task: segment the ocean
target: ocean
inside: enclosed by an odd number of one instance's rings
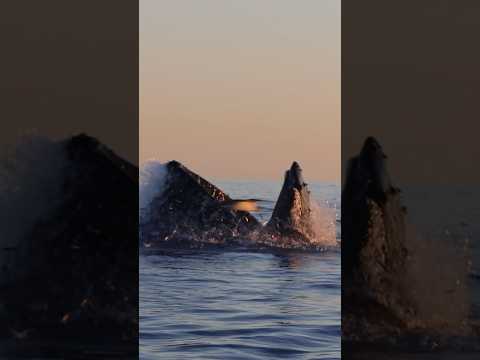
[[[403,342],[403,345],[387,349],[373,345],[359,346],[350,359],[419,359],[478,359],[480,350],[480,228],[478,220],[480,215],[480,192],[477,187],[469,185],[444,186],[422,185],[414,186],[402,186],[403,202],[407,208],[407,221],[408,227],[407,246],[411,252],[409,266],[409,270],[405,276],[411,277],[410,286],[414,291],[419,311],[418,316],[431,327],[423,332],[413,343]]]
[[[140,359],[340,359],[341,284],[341,262],[340,250],[336,248],[318,253],[294,252],[271,252],[233,249],[229,251],[210,250],[168,251],[146,249],[141,250],[139,275],[140,281]],[[281,187],[281,182],[239,181],[212,181],[233,198],[260,198],[260,212],[255,214],[262,222],[269,218]],[[336,237],[340,240],[340,187],[335,184],[310,183],[312,195],[331,218],[337,229]]]

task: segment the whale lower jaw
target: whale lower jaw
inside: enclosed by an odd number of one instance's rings
[[[237,206],[240,202],[233,200],[220,189],[179,163],[173,161],[167,164],[167,179],[161,195],[153,199],[148,208],[148,220],[141,225],[141,237],[144,245],[148,247],[199,248],[205,247],[246,246],[277,248],[316,248],[312,223],[310,203],[310,193],[302,178],[300,166],[295,162],[286,173],[285,180],[270,221],[264,226],[242,206]]]
[[[141,236],[144,243],[159,246],[184,247],[203,247],[209,245],[224,246],[229,244],[238,238],[253,231],[261,225],[249,212],[233,210],[225,205],[232,201],[228,195],[218,188],[176,161],[167,163],[167,178],[161,195],[153,199],[147,210],[147,220],[141,224]]]
[[[368,137],[359,155],[351,159],[342,196],[342,286],[345,309],[342,313],[345,338],[368,338],[374,335],[375,329],[404,330],[416,321],[414,305],[407,295],[405,278],[407,273],[406,263],[408,254],[406,246],[406,212],[401,202],[400,191],[391,184],[386,167],[386,158],[381,147],[375,139]]]
[[[298,164],[294,162],[289,170],[285,174],[285,180],[270,220],[266,226],[266,231],[280,238],[286,238],[306,244],[314,243],[315,235],[313,228],[312,211],[310,201],[310,194],[307,184],[303,181],[302,170]]]

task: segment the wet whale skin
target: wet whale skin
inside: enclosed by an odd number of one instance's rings
[[[165,247],[242,246],[249,246],[259,248],[315,248],[310,205],[310,193],[302,178],[300,166],[295,161],[286,173],[284,183],[270,221],[264,227],[250,212],[234,209],[235,201],[218,188],[176,161],[172,161],[167,164],[167,176],[163,191],[151,201],[147,209],[146,220],[141,223],[142,238],[148,246]]]

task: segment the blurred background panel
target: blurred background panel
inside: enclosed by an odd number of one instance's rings
[[[138,61],[139,5],[137,0],[113,1],[7,0],[0,5],[0,325],[0,357],[54,357],[103,358],[136,357],[138,352],[138,109]]]
[[[467,352],[477,351],[478,347],[473,339],[478,337],[480,290],[478,275],[480,267],[478,212],[480,171],[476,165],[478,154],[480,71],[480,49],[476,44],[480,28],[480,3],[470,0],[383,1],[373,0],[362,1],[344,0],[342,6],[342,181],[344,185],[351,179],[356,194],[371,199],[369,184],[361,191],[360,181],[346,171],[349,159],[359,154],[366,138],[373,135],[381,146],[393,187],[386,187],[387,202],[393,197],[406,207],[404,223],[397,219],[398,227],[386,236],[386,243],[393,239],[399,228],[406,231],[394,241],[408,253],[401,272],[388,280],[401,286],[400,296],[409,301],[409,310],[419,320],[417,324],[407,324],[407,315],[392,318],[391,302],[384,307],[371,306],[369,325],[361,329],[352,325],[366,310],[367,305],[344,298],[342,302],[345,350],[352,344],[375,352],[385,346],[400,354],[409,346],[416,351],[455,351],[462,342]],[[362,253],[370,240],[362,243],[360,230],[356,228],[348,242],[344,242],[342,248]],[[342,235],[346,228],[345,214],[358,214],[353,205],[348,208],[342,196]],[[365,270],[343,257],[342,271],[354,269],[365,276]],[[384,218],[392,210],[378,200]],[[382,258],[392,263],[395,257],[385,249]],[[344,352],[347,358],[361,357],[360,352]],[[365,185],[376,181],[364,173]],[[378,294],[386,289],[374,286],[369,289]],[[392,189],[401,189],[400,195],[393,195]],[[372,212],[362,212],[372,221]],[[369,270],[371,264],[359,259]],[[372,332],[378,336],[373,341]],[[352,279],[344,279],[344,284]]]
[[[81,132],[85,132],[97,137],[131,162],[138,163],[138,0],[117,1],[109,0],[99,2],[91,0],[66,2],[58,0],[35,1],[29,0],[7,1],[2,2],[0,14],[0,38],[2,54],[0,64],[0,117],[2,121],[1,141],[14,141],[20,135],[32,132],[57,138],[62,138]]]

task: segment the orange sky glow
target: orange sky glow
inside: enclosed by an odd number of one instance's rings
[[[207,177],[225,179],[281,179],[284,172],[293,160],[299,161],[308,180],[330,181],[339,182],[340,175],[340,1],[334,0],[292,2],[279,0],[260,1],[252,0],[231,2],[218,0],[192,1],[140,0],[140,162],[155,158],[161,161],[178,160]]]

